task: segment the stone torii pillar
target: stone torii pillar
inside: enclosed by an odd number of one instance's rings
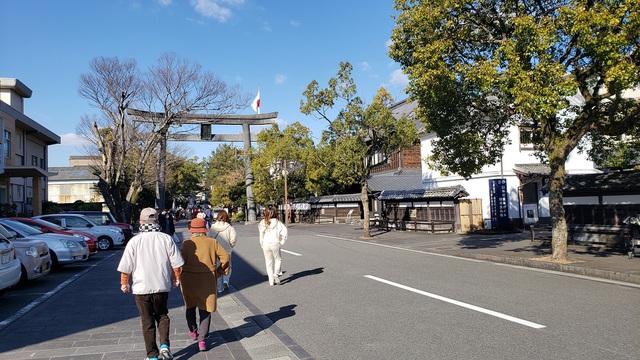
[[[253,192],[252,186],[254,182],[253,175],[251,171],[251,159],[249,155],[249,150],[251,146],[251,142],[257,140],[257,135],[250,133],[250,125],[266,125],[273,124],[278,115],[277,111],[263,114],[249,115],[211,114],[186,114],[173,118],[173,124],[178,125],[183,124],[200,125],[200,134],[167,134],[167,139],[173,141],[199,141],[222,142],[243,142],[245,154],[245,175],[247,206],[247,221],[254,222],[257,220],[257,215],[255,199]],[[135,121],[146,122],[151,122],[155,119],[163,118],[162,114],[132,109],[128,109],[127,113],[134,118]],[[242,125],[242,134],[212,134],[212,125]]]

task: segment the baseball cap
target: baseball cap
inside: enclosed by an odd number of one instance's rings
[[[141,211],[140,216],[140,220],[143,221],[153,221],[157,220],[157,211],[153,208],[145,208]]]

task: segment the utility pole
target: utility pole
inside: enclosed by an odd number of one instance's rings
[[[287,161],[285,158],[283,161],[284,188],[284,198],[285,222],[285,226],[289,226],[290,217],[290,213],[291,211],[288,200],[287,178],[288,169],[287,168]]]

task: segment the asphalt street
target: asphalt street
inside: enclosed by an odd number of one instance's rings
[[[239,240],[235,252],[231,291],[219,298],[219,310],[213,317],[209,352],[199,352],[186,333],[182,300],[177,289],[171,292],[172,348],[177,359],[421,359],[430,358],[509,359],[513,358],[544,359],[640,359],[640,341],[637,335],[637,313],[640,286],[634,282],[640,271],[640,259],[626,259],[623,255],[573,247],[569,256],[577,262],[559,268],[536,260],[547,251],[543,244],[532,243],[526,234],[496,234],[479,236],[375,231],[371,239],[361,239],[362,228],[349,224],[306,225],[291,224],[289,240],[283,249],[284,270],[283,285],[268,287],[255,224],[236,224]],[[47,279],[7,294],[0,301],[0,359],[143,359],[144,354],[137,313],[131,295],[119,293],[118,274],[115,270],[121,250],[101,253],[84,264],[66,268]],[[188,236],[185,221],[178,223],[179,237]]]

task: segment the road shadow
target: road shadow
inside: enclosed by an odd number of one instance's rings
[[[291,282],[304,277],[309,276],[321,274],[324,272],[324,268],[317,268],[315,269],[307,270],[295,273],[291,275],[286,278],[281,279],[281,283],[284,284]]]

